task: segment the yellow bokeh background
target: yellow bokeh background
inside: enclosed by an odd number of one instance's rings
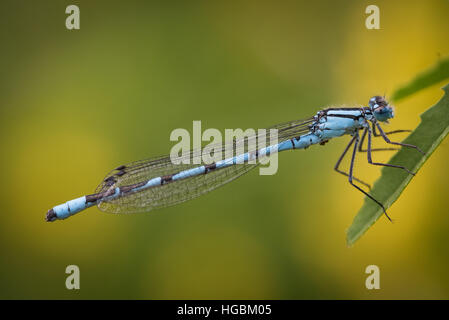
[[[92,192],[107,172],[120,164],[169,153],[171,147],[170,132],[178,127],[192,130],[192,120],[201,120],[203,128],[259,128],[312,115],[326,105],[365,105],[373,94],[388,95],[449,54],[449,1],[307,1],[176,1],[172,2],[116,1],[5,1],[1,10],[0,143],[0,195],[0,298],[121,299],[449,299],[449,249],[449,219],[445,192],[448,185],[449,142],[444,140],[389,211],[396,222],[392,224],[382,217],[351,249],[346,246],[345,232],[363,202],[363,196],[332,169],[349,138],[339,138],[322,147],[279,154],[279,170],[274,176],[260,176],[256,170],[218,190],[183,204],[145,214],[129,215],[104,214],[95,207],[65,221],[46,223],[43,216],[52,206]],[[419,123],[419,115],[441,98],[444,81],[396,103],[396,117],[387,128],[398,129],[415,128]],[[65,267],[74,264],[80,266],[81,290],[71,292],[65,288]],[[81,12],[81,30],[65,29],[65,7],[77,3]],[[380,266],[381,290],[366,290],[364,269],[371,264]],[[380,30],[365,29],[365,7],[375,3],[380,9]],[[356,162],[357,175],[373,183],[381,173],[361,157]],[[387,161],[391,154],[377,153],[376,160]]]

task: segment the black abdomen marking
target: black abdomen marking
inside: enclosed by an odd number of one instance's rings
[[[216,163],[211,163],[213,164],[205,165],[205,170],[204,174],[206,174],[216,169]]]

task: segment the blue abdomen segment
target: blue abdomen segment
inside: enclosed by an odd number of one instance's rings
[[[188,178],[189,177],[200,175],[205,173],[205,166],[199,166],[201,167],[197,167],[190,169],[182,171],[172,176],[172,180],[174,181]]]
[[[55,219],[65,219],[95,204],[96,203],[87,203],[86,201],[86,197],[84,196],[67,202],[63,204],[56,206],[52,209],[55,215]]]
[[[300,137],[299,140],[294,139],[294,149],[303,149],[308,147],[311,145],[319,143],[322,141],[318,136],[313,133],[309,133],[311,134],[307,134]]]
[[[279,152],[281,151],[293,149],[304,149],[312,145],[317,144],[323,141],[323,139],[319,137],[314,133],[308,133],[310,134],[303,135],[299,137],[290,139],[291,140],[286,140],[281,142],[277,145],[277,149]]]

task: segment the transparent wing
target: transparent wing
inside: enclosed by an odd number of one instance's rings
[[[293,138],[294,138],[300,135],[308,133],[310,131],[309,126],[313,123],[314,119],[313,117],[306,119],[296,120],[279,124],[267,129],[278,129],[278,140],[279,142]]]
[[[127,194],[116,198],[102,201],[98,205],[100,210],[112,213],[133,213],[144,212],[177,204],[192,199],[217,188],[235,179],[256,167],[259,163],[243,163],[212,171],[208,173],[172,182],[162,185]],[[188,164],[173,164],[169,155],[135,162],[121,166],[110,172],[97,188],[95,193],[102,193],[118,187],[128,186],[146,181],[156,177],[175,174],[181,171],[200,166],[205,163],[193,164],[193,160],[198,154],[196,150],[192,150],[182,156],[180,160],[189,159]],[[238,138],[228,144],[216,144],[208,147],[218,159],[223,159],[223,155],[231,150],[234,155],[246,152],[254,152],[261,146],[256,144],[257,136],[253,135],[248,137]],[[310,118],[305,120],[297,120],[277,125],[269,128],[278,130],[278,141],[284,141],[303,134],[309,132],[309,125],[314,119]],[[265,145],[270,145],[270,135],[268,130],[266,138]]]

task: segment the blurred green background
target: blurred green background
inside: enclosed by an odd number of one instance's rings
[[[388,213],[397,221],[393,225],[382,217],[352,249],[345,246],[345,232],[364,200],[361,194],[349,185],[346,179],[331,169],[349,138],[336,139],[325,146],[280,154],[278,174],[260,177],[257,169],[218,190],[178,206],[137,215],[110,215],[93,208],[68,220],[48,224],[43,219],[48,208],[92,191],[110,169],[127,162],[170,153],[169,135],[174,128],[192,129],[192,120],[201,120],[204,128],[261,128],[285,121],[309,116],[325,106],[366,104],[373,94],[388,95],[449,53],[449,1],[383,1],[234,1],[118,1],[2,1],[0,15],[1,26],[0,127],[1,168],[0,205],[0,298],[123,299],[330,299],[449,298],[449,219],[447,203],[449,142],[445,139]],[[442,97],[441,83],[397,103],[396,116],[387,129],[414,128],[419,122],[419,115]],[[65,28],[65,8],[72,3],[81,7],[81,30],[70,31]],[[380,290],[366,290],[364,268],[372,263],[381,267]],[[65,289],[66,265],[79,265],[81,274],[81,289],[73,292]],[[381,30],[365,29],[365,8],[371,4],[379,5]],[[358,159],[357,175],[371,182],[378,178],[380,170]],[[391,154],[375,154],[376,160],[387,161]]]

